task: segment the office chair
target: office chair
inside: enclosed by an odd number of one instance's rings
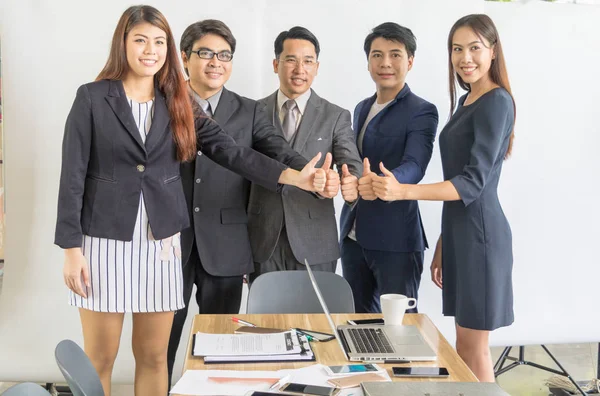
[[[104,396],[103,388],[99,377],[91,362],[83,350],[74,342],[70,340],[63,340],[57,346],[55,350],[55,360],[69,386],[73,396]]]
[[[13,386],[2,393],[1,396],[50,396],[49,392],[39,385],[31,382],[25,382]]]
[[[282,271],[270,272],[259,276],[251,283],[247,303],[247,314],[284,313],[324,313],[311,283],[309,276],[306,271],[297,270],[295,271]],[[347,281],[340,276],[329,272],[315,271],[314,275],[330,313],[355,313],[352,291]]]

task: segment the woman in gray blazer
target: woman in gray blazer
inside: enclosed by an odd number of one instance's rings
[[[498,32],[491,19],[485,15],[469,15],[458,20],[452,28],[448,37],[449,79],[452,110],[456,103],[455,81],[468,93],[459,99],[457,108],[440,135],[440,149],[445,181],[441,183],[421,185],[400,185],[389,177],[372,176],[372,190],[382,200],[443,200],[442,233],[438,241],[431,268],[432,281],[443,290],[443,314],[455,317],[457,337],[457,352],[481,381],[495,381],[489,348],[489,332],[497,328],[510,325],[513,321],[512,267],[513,263],[511,230],[498,199],[497,189],[504,159],[511,153],[515,115],[515,109]],[[381,164],[382,173],[387,174],[385,167]]]
[[[313,168],[319,155],[299,172],[243,146],[239,146],[213,121],[203,115],[194,115],[178,59],[175,43],[167,21],[159,11],[149,6],[132,6],[124,12],[115,30],[108,61],[96,81],[80,87],[65,126],[55,243],[65,249],[64,280],[70,291],[70,304],[80,308],[85,350],[100,376],[106,395],[110,395],[110,378],[119,343],[124,313],[133,312],[133,350],[136,361],[135,395],[167,395],[167,348],[174,311],[183,308],[179,231],[189,226],[189,218],[180,176],[180,162],[193,160],[198,149],[219,164],[271,190],[277,190],[280,184],[288,184],[312,191],[322,191],[326,181],[325,170]]]

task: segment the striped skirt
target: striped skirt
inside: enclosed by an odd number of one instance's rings
[[[140,198],[140,206],[132,241],[122,241],[88,236],[84,235],[82,249],[89,264],[89,272],[91,287],[86,288],[87,298],[83,298],[69,290],[69,304],[74,306],[99,312],[128,312],[137,313],[174,311],[184,308],[183,295],[183,284],[179,234],[163,240],[154,240],[149,224],[142,196]]]

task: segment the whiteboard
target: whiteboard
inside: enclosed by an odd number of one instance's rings
[[[515,325],[492,333],[493,345],[509,345],[600,341],[600,320],[595,313],[595,296],[590,292],[600,276],[600,265],[594,252],[600,220],[597,202],[600,137],[597,118],[600,90],[597,67],[600,62],[600,7],[529,2],[525,4],[497,4],[474,0],[447,1],[441,0],[380,0],[375,8],[360,0],[307,1],[222,1],[205,8],[196,2],[150,1],[166,15],[178,40],[185,27],[199,19],[216,18],[228,23],[239,43],[228,88],[252,98],[262,98],[277,89],[278,81],[272,70],[273,40],[280,31],[299,24],[312,30],[322,43],[321,65],[314,86],[319,95],[351,111],[358,102],[374,92],[361,44],[370,28],[389,19],[410,27],[418,38],[415,64],[407,80],[414,92],[437,105],[442,129],[448,111],[446,36],[454,21],[465,14],[485,11],[495,19],[501,33],[518,108],[514,158],[506,162],[500,188],[501,200],[513,230],[514,252]],[[55,2],[42,0],[34,2],[0,1],[0,36],[2,40],[3,108],[6,170],[6,260],[3,290],[0,299],[0,381],[62,381],[53,356],[55,344],[67,337],[83,345],[77,309],[67,305],[67,294],[62,279],[62,250],[52,245],[56,213],[61,141],[65,119],[80,84],[93,80],[105,62],[114,26],[129,2],[112,0],[91,4],[74,0]],[[441,292],[434,287],[425,271],[420,292],[420,310],[430,316],[450,342],[454,341],[453,319],[441,317]],[[131,317],[127,317],[113,379],[124,384],[133,382],[134,362],[131,352]],[[421,208],[427,235],[433,247],[440,228],[441,203],[423,202]],[[435,182],[443,179],[437,145],[424,182]],[[184,348],[182,344],[175,373],[180,369]],[[432,250],[426,251],[426,268],[431,260]],[[336,198],[337,213],[341,212],[341,200]],[[190,316],[198,309],[192,305]]]

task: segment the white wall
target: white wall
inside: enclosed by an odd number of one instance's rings
[[[600,216],[595,205],[599,164],[595,151],[599,142],[597,120],[600,86],[597,76],[600,42],[600,7],[531,3],[521,5],[483,3],[479,0],[444,1],[440,0],[379,0],[376,8],[358,0],[254,1],[226,0],[206,6],[197,2],[165,1],[150,1],[166,15],[178,39],[187,25],[199,19],[218,18],[229,24],[239,42],[229,88],[243,95],[259,99],[277,88],[277,78],[272,72],[273,40],[281,30],[301,24],[315,32],[322,45],[321,65],[314,86],[321,96],[352,111],[356,103],[373,92],[362,47],[364,37],[375,24],[391,20],[412,28],[418,39],[417,57],[407,81],[415,92],[438,106],[441,129],[448,114],[445,40],[452,23],[464,14],[486,11],[496,20],[503,40],[518,108],[515,156],[505,166],[500,195],[513,229],[515,253],[515,325],[492,336],[495,344],[583,341],[598,341],[600,328],[590,291],[600,275],[597,257],[593,251]],[[61,378],[52,358],[55,345],[64,337],[82,342],[77,309],[67,306],[67,295],[62,279],[62,250],[52,245],[55,219],[62,131],[78,85],[93,80],[105,62],[112,33],[120,14],[131,3],[115,0],[92,3],[72,0],[58,1],[0,1],[0,34],[2,46],[7,222],[5,278],[0,303],[0,380],[56,381]],[[426,269],[421,288],[420,311],[428,313],[452,342],[453,320],[441,317],[441,292],[432,285]],[[133,382],[133,360],[130,350],[131,320],[126,322],[114,377],[117,382]],[[432,246],[439,232],[441,204],[421,203],[427,235]],[[442,180],[437,146],[424,182]],[[426,254],[426,268],[431,260],[431,249]]]
[[[501,184],[501,198],[513,230],[514,245],[515,325],[497,332],[492,339],[499,344],[577,342],[600,342],[600,319],[597,314],[597,297],[593,291],[597,288],[600,271],[598,248],[600,213],[598,207],[600,160],[597,152],[600,142],[598,111],[600,104],[600,79],[597,74],[600,61],[600,6],[530,2],[526,4],[508,4],[486,3],[485,11],[495,20],[501,32],[517,106],[516,136],[513,159],[506,163]]]

